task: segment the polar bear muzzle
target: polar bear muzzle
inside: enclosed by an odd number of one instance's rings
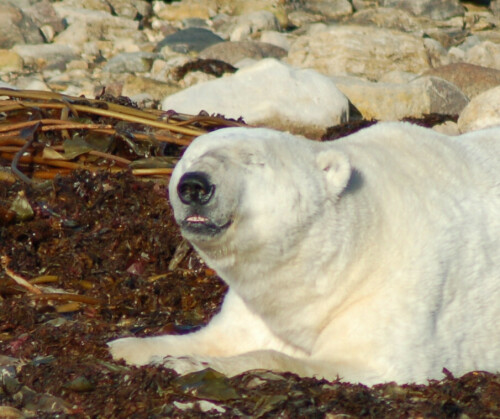
[[[187,205],[206,205],[211,199],[215,190],[215,185],[210,182],[207,174],[203,172],[186,172],[181,178],[177,186],[177,191],[180,201]]]

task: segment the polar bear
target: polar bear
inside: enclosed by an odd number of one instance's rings
[[[500,371],[500,127],[453,137],[407,123],[381,123],[334,142],[321,143],[265,128],[228,128],[201,136],[192,143],[174,170],[169,187],[171,204],[183,235],[230,286],[221,310],[205,328],[187,335],[120,339],[110,343],[112,355],[137,366],[158,361],[183,373],[210,367],[228,375],[259,368],[371,384],[390,381],[419,383],[443,377],[443,367],[458,375],[474,370]]]

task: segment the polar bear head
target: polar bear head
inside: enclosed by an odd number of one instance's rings
[[[169,187],[169,193],[175,216],[183,234],[197,249],[211,266],[217,269],[216,260],[227,256],[234,262],[238,256],[245,255],[246,260],[254,256],[257,261],[264,254],[283,260],[298,244],[313,222],[322,219],[327,204],[335,201],[347,185],[351,174],[351,168],[347,156],[331,146],[280,132],[261,128],[228,128],[201,136],[193,141],[174,170]]]

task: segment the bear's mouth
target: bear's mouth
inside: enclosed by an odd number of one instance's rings
[[[186,217],[180,224],[182,230],[189,233],[198,235],[207,236],[215,236],[220,234],[228,228],[232,223],[231,219],[227,222],[221,225],[215,223],[207,217],[198,214],[194,214]]]

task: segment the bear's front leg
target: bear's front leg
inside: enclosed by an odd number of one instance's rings
[[[332,380],[338,378],[338,372],[333,364],[323,361],[312,360],[306,357],[293,357],[275,350],[261,350],[249,352],[234,356],[226,357],[217,357],[195,356],[169,357],[155,360],[155,363],[173,369],[181,375],[202,370],[207,368],[211,368],[229,377],[237,375],[246,371],[262,369],[267,370],[272,370],[276,372],[291,372],[304,377],[309,377],[324,378]]]
[[[261,318],[252,313],[238,295],[230,290],[226,296],[221,310],[206,327],[196,332],[185,335],[167,335],[143,338],[123,338],[107,343],[114,359],[124,359],[128,364],[143,365],[154,362],[155,363],[167,356],[178,357],[189,357],[198,359],[236,356],[243,353],[268,349],[294,354],[298,352],[272,333]]]

